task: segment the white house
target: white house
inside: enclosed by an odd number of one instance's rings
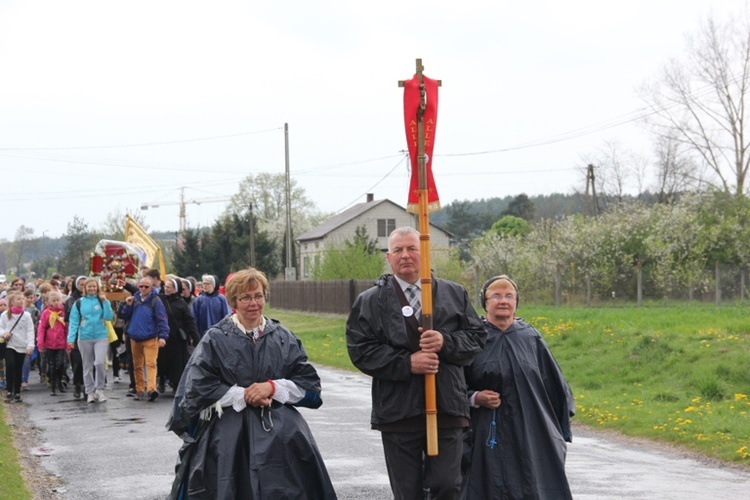
[[[388,247],[388,236],[396,227],[409,226],[418,228],[418,217],[414,214],[408,213],[405,208],[387,199],[374,200],[373,195],[368,193],[366,202],[358,204],[335,216],[299,237],[300,270],[299,277],[303,280],[311,279],[312,269],[320,260],[328,245],[337,246],[341,245],[346,241],[352,241],[357,227],[365,227],[369,238],[376,238],[384,257],[384,269],[386,265],[385,257]],[[430,237],[431,260],[438,256],[445,257],[448,253],[451,234],[431,223]]]

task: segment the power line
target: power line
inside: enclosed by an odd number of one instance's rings
[[[365,191],[365,193],[369,193],[378,185],[391,175],[392,172],[396,170],[407,158],[408,160],[408,154],[404,154],[400,161],[389,171],[379,180]],[[354,204],[361,199],[362,195],[361,193],[360,195],[348,204],[341,208],[335,213],[340,213]]]
[[[0,148],[0,151],[30,151],[53,150],[87,150],[108,149],[123,148],[146,147],[173,144],[193,142],[216,140],[263,133],[279,130],[282,128],[280,126],[275,128],[267,129],[215,136],[196,138],[180,139],[176,140],[142,143],[123,144],[117,145],[89,146],[55,147],[36,147],[14,148]]]

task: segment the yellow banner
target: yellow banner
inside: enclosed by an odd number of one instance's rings
[[[159,263],[159,268],[163,280],[166,272],[162,253],[160,247],[130,215],[126,213],[125,238],[126,242],[131,243],[141,248],[146,253],[146,261],[143,263],[150,268],[154,267],[155,261],[158,257]]]

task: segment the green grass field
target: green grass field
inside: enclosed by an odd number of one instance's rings
[[[750,465],[750,308],[739,306],[684,305],[671,307],[629,308],[580,308],[526,307],[522,304],[519,315],[531,323],[543,334],[575,393],[577,410],[575,420],[596,428],[610,428],[626,434],[674,443],[722,460]],[[324,317],[280,311],[267,311],[302,338],[311,361],[354,371],[346,351],[344,317]]]

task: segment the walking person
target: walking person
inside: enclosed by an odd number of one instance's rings
[[[199,334],[189,307],[181,295],[182,285],[180,278],[168,275],[163,283],[165,294],[160,296],[166,310],[169,327],[169,335],[165,345],[160,351],[157,362],[157,370],[159,378],[159,392],[164,393],[167,379],[171,390],[175,391],[179,382],[190,355],[188,351],[188,346],[197,344],[200,339]]]
[[[105,321],[113,321],[114,313],[106,296],[101,293],[99,282],[96,278],[87,278],[84,282],[84,288],[86,295],[76,301],[71,309],[68,336],[68,342],[71,349],[77,344],[82,359],[83,377],[84,387],[88,403],[105,402],[107,399],[103,391],[105,382],[105,361],[109,345],[108,334]]]
[[[469,409],[464,378],[464,369],[484,347],[486,334],[464,288],[457,283],[436,278],[432,279],[433,329],[427,331],[419,324],[422,299],[420,285],[420,255],[419,232],[410,227],[400,227],[391,233],[386,257],[394,274],[381,276],[373,287],[359,295],[353,306],[346,325],[347,350],[354,365],[372,378],[372,428],[380,431],[392,491],[396,500],[414,500],[424,498],[426,488],[430,499],[459,499],[461,491],[461,462],[464,428],[469,426]],[[426,456],[426,430],[424,377],[427,373],[436,375],[438,435],[438,456]]]
[[[21,385],[22,391],[27,391],[29,378],[32,366],[36,366],[42,382],[44,378],[44,372],[43,365],[37,361],[42,357],[38,354],[38,350],[35,348],[31,355],[25,357],[22,375],[22,383]],[[41,313],[35,304],[36,300],[35,291],[28,287],[23,292],[25,309],[32,317],[35,335],[35,339]]]
[[[9,306],[8,310],[0,316],[0,334],[3,338],[6,346],[5,351],[6,386],[7,392],[5,402],[21,402],[21,384],[24,359],[33,352],[35,345],[35,335],[33,329],[33,321],[31,316],[24,308],[24,298],[22,292],[13,291],[6,294]]]
[[[156,382],[157,378],[157,360],[159,353],[159,349],[165,346],[170,331],[164,306],[153,287],[152,278],[144,277],[139,281],[138,290],[133,296],[127,297],[125,303],[120,313],[123,319],[129,321],[126,332],[130,339],[136,388],[135,400],[143,400],[147,398],[149,402],[155,401],[159,395]],[[146,369],[147,380],[144,375],[144,364]]]
[[[5,338],[0,331],[0,389],[6,389],[5,370],[5,363],[6,347]],[[0,300],[0,316],[4,314],[8,309],[8,303],[7,299],[4,295]],[[5,292],[3,289],[3,293]]]
[[[268,292],[268,280],[262,272],[252,268],[237,272],[227,284],[227,298],[236,312],[209,329],[196,347],[179,385],[167,426],[184,440],[170,498],[191,499],[267,499],[294,498],[316,500],[335,500],[336,494],[308,424],[295,407],[319,408],[322,404],[320,378],[308,359],[301,340],[278,322],[263,315]]]
[[[484,327],[488,334],[487,343],[483,351],[466,370],[471,406],[471,444],[466,449],[470,464],[466,479],[466,499],[499,498],[514,500],[564,500],[572,498],[565,472],[566,441],[571,442],[571,418],[575,412],[575,403],[570,389],[557,363],[539,332],[515,314],[519,303],[519,292],[516,283],[504,274],[489,279],[482,288],[482,305],[487,312]]]
[[[49,291],[47,298],[47,306],[42,313],[37,332],[37,345],[40,355],[44,355],[47,366],[45,370],[48,376],[51,396],[56,396],[58,392],[62,393],[66,392],[63,382],[68,345],[67,340],[68,329],[64,319],[65,312],[62,304],[63,296],[59,291]]]
[[[76,342],[73,346],[69,353],[69,362],[72,370],[74,389],[73,395],[75,399],[81,398],[84,383],[83,376],[83,366],[81,353]],[[65,302],[65,321],[70,327],[70,318],[71,310],[76,301],[84,296],[85,292],[84,288],[84,284],[87,278],[86,276],[78,276],[74,281],[74,285]],[[51,286],[51,291],[55,288]]]
[[[202,292],[193,302],[191,307],[193,316],[201,336],[202,337],[209,328],[217,323],[229,314],[229,307],[226,298],[219,293],[219,282],[218,277],[206,274],[202,278]]]
[[[188,306],[192,306],[192,303],[195,298],[194,291],[195,290],[194,279],[192,281],[185,278],[181,278],[182,291],[181,295],[184,300],[188,305]]]

